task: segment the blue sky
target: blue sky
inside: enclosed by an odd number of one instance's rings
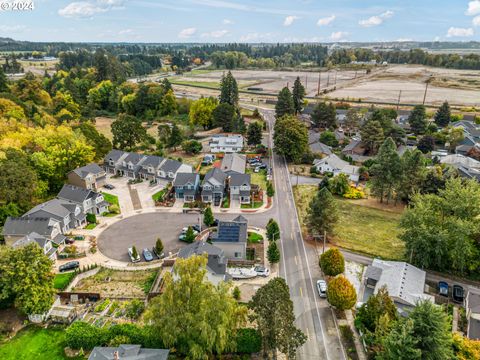
[[[416,40],[420,41],[445,40],[457,41],[480,40],[480,0],[313,0],[115,0],[33,0],[35,9],[31,11],[0,11],[0,35],[22,40],[42,41],[163,42],[315,42]],[[0,4],[7,2],[32,0],[0,0]]]

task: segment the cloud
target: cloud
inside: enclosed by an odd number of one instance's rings
[[[292,23],[296,20],[301,19],[297,16],[290,15],[286,17],[283,24],[284,26],[288,26],[292,25]]]
[[[178,35],[178,38],[180,38],[184,39],[189,38],[195,34],[197,30],[196,28],[192,27],[190,28],[186,28],[180,31]]]
[[[472,22],[473,26],[478,27],[480,26],[480,16],[477,16],[473,18]]]
[[[335,41],[340,41],[344,39],[344,37],[348,35],[348,32],[340,31],[336,32],[332,32],[330,38]]]
[[[225,25],[231,25],[235,23],[231,20],[229,19],[225,19],[221,22]]]
[[[201,37],[208,38],[220,38],[228,34],[230,32],[227,30],[216,30],[218,31],[214,31],[206,33],[202,33],[201,36]]]
[[[22,25],[0,25],[0,33],[17,33],[25,31],[27,28],[26,26]]]
[[[359,25],[363,27],[371,27],[381,25],[386,19],[390,18],[394,15],[394,11],[389,10],[379,15],[373,16],[367,19],[359,21]]]
[[[68,18],[89,18],[95,15],[106,12],[113,9],[122,9],[124,1],[122,0],[92,0],[90,1],[85,1],[73,2],[69,4],[65,7],[58,10],[58,15]]]
[[[414,40],[411,38],[400,38],[395,40],[397,42],[410,42]]]
[[[472,28],[465,28],[451,27],[448,29],[447,36],[448,37],[469,37],[474,35],[474,32]]]
[[[317,26],[324,26],[328,25],[333,22],[336,18],[336,16],[334,15],[332,15],[328,17],[320,18],[317,22]]]
[[[439,42],[441,40],[440,36],[436,36],[433,41],[435,42]]]
[[[254,32],[256,33],[249,33],[240,37],[239,41],[242,42],[253,42],[268,41],[272,39],[272,33],[258,33]]]
[[[474,16],[475,15],[480,14],[480,0],[473,0],[475,1],[470,1],[468,4],[468,8],[465,14],[470,16]]]
[[[131,29],[123,29],[125,30],[121,30],[117,33],[120,35],[129,35],[133,33],[133,30]]]

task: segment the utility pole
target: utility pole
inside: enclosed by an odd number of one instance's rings
[[[432,75],[429,76],[431,77],[426,80],[426,84],[423,100],[423,105],[425,105],[426,98],[429,84],[431,80]]]
[[[398,113],[400,101],[402,92],[402,90],[399,90],[399,94],[397,104],[397,111]]]
[[[327,89],[329,87],[330,83],[330,71],[328,71],[327,74],[328,75],[327,80]]]
[[[323,249],[322,254],[325,253],[326,239],[326,230],[324,230],[323,241]]]
[[[321,95],[320,94],[321,78],[321,70],[319,73],[318,83],[317,92],[317,96]]]
[[[336,87],[337,75],[338,71],[335,70],[334,84]]]
[[[306,75],[305,78],[305,89],[307,93],[308,91],[307,89],[308,85],[308,75]]]

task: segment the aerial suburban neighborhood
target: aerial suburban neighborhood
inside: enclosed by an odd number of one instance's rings
[[[155,1],[92,0],[52,2],[0,0],[0,360],[182,360],[248,359],[351,360],[478,360],[480,353],[480,1],[359,2],[199,0]]]

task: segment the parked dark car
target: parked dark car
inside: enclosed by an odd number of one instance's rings
[[[464,298],[464,290],[462,286],[458,285],[453,285],[452,296],[453,300],[460,303],[463,302]]]
[[[111,190],[115,188],[113,185],[109,184],[105,184],[104,187],[105,188]]]
[[[153,256],[150,250],[146,248],[144,249],[143,250],[143,255],[146,261],[148,262],[153,260]]]
[[[65,241],[66,244],[70,244],[69,245],[74,243],[75,241],[75,239],[70,238],[66,238]]]
[[[218,226],[219,220],[218,219],[214,219],[213,224],[212,222],[212,226]]]
[[[448,297],[449,290],[449,286],[447,282],[443,281],[441,281],[438,283],[439,295],[443,296]]]
[[[79,268],[79,262],[77,261],[72,261],[67,263],[66,263],[62,265],[59,267],[59,271],[62,272],[73,270],[77,268]]]
[[[267,165],[263,163],[262,163],[257,166],[257,167],[261,169],[266,169],[267,167]]]
[[[191,226],[193,230],[198,232],[199,233],[201,232],[201,228],[199,224],[196,224]]]

